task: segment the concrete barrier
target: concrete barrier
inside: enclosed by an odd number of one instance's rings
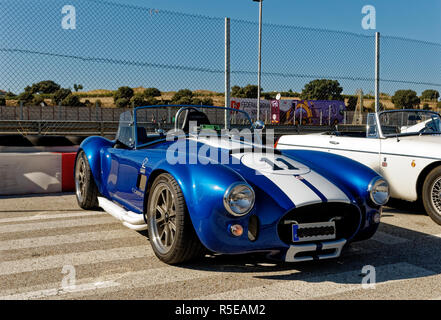
[[[40,152],[36,153],[0,153],[0,195],[12,195],[31,194],[52,193],[74,191],[74,184],[73,171],[76,153],[61,153]]]

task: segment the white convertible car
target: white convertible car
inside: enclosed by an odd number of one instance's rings
[[[277,149],[304,149],[325,151],[341,155],[355,160],[368,166],[387,179],[390,185],[391,197],[409,201],[421,201],[430,217],[437,223],[441,225],[441,119],[438,113],[420,110],[392,110],[368,115],[367,126],[342,126],[341,130],[317,134],[301,135],[286,135],[281,137],[276,144]]]

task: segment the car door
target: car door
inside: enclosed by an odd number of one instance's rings
[[[137,157],[137,151],[128,149],[127,150],[117,149],[113,149],[109,151],[112,165],[111,172],[115,173],[116,179],[112,197],[118,202],[130,210],[134,210],[139,212],[143,212],[144,194],[139,188],[139,175],[141,166],[140,161]]]
[[[144,194],[137,189],[138,185],[139,173],[142,161],[135,156],[139,153],[134,149],[135,143],[134,125],[131,113],[126,113],[121,115],[115,146],[106,150],[106,154],[102,155],[103,162],[107,164],[108,168],[106,168],[107,173],[106,184],[107,190],[113,201],[116,201],[128,209],[134,211],[143,212]]]
[[[377,172],[380,172],[380,157],[381,143],[380,139],[376,138],[343,137],[331,136],[329,141],[331,152],[339,155],[347,157],[363,164],[371,168]]]
[[[381,159],[380,155],[381,149],[381,140],[379,137],[378,129],[376,123],[376,119],[374,114],[370,114],[368,118],[366,133],[360,132],[337,136],[330,136],[329,143],[331,152],[337,154],[347,157],[363,164],[380,173],[381,167]]]

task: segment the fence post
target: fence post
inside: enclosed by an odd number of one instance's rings
[[[323,120],[322,122],[323,118],[323,110],[321,110],[320,113],[320,126],[324,125],[323,124]]]
[[[376,114],[379,110],[380,102],[380,33],[376,31],[375,44],[375,110]]]
[[[347,114],[345,110],[344,113],[344,119],[343,119],[345,126],[347,121],[346,118]]]
[[[331,124],[331,106],[329,106],[328,111],[328,126],[332,125]]]
[[[303,115],[302,109],[300,109],[300,114],[299,125],[301,126],[302,125]]]
[[[230,100],[231,87],[230,80],[230,25],[230,20],[229,18],[225,18],[225,105],[226,109],[231,107]],[[229,114],[230,114],[229,110],[225,110],[224,121],[225,119],[225,129],[228,130],[229,126]]]
[[[58,120],[61,120],[62,116],[62,111],[61,100],[58,104]]]
[[[95,116],[97,122],[99,120],[98,115],[98,102],[95,102]]]
[[[293,125],[296,125],[296,108],[294,107],[293,121]]]
[[[23,101],[20,101],[20,120],[23,120]]]

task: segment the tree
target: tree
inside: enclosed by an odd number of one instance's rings
[[[144,99],[144,95],[140,93],[137,93],[132,97],[131,102],[136,107],[144,106],[149,105],[147,101]]]
[[[32,84],[32,86],[29,86],[25,88],[25,92],[29,92],[33,94],[52,94],[61,89],[61,86],[53,81],[49,80],[45,80],[47,81],[43,81],[36,83]]]
[[[134,90],[131,88],[127,86],[123,86],[125,87],[120,87],[114,94],[114,100],[115,104],[119,107],[126,107],[129,103],[131,99],[134,95]],[[127,104],[123,105],[125,101],[126,103]]]
[[[348,99],[347,106],[347,110],[350,111],[355,111],[358,101],[358,97],[356,96],[350,96]]]
[[[74,87],[73,85],[75,92],[77,92],[83,89],[83,86],[80,84],[74,84]]]
[[[17,97],[17,95],[10,91],[8,91],[5,96],[6,99],[12,99]]]
[[[149,97],[160,97],[161,95],[161,91],[156,88],[146,88],[144,92],[144,97],[148,98]]]
[[[202,104],[206,106],[213,106],[214,104],[213,99],[211,98],[205,98],[202,100]]]
[[[115,101],[115,103],[116,107],[119,108],[124,108],[128,106],[130,102],[130,100],[126,98],[121,98]]]
[[[343,99],[342,95],[343,89],[337,80],[320,79],[316,79],[306,84],[300,96],[301,99],[308,100],[335,100],[342,101]]]
[[[245,97],[243,91],[241,87],[236,85],[232,87],[232,91],[231,93],[232,97],[239,98],[243,98]]]
[[[26,91],[22,93],[17,97],[17,101],[18,99],[19,103],[24,103],[22,104],[27,105],[31,103],[34,98],[33,94],[29,91]]]
[[[397,90],[391,100],[397,108],[398,107],[402,108],[400,107],[408,108],[412,109],[420,104],[420,98],[418,97],[416,92],[412,90]]]
[[[157,105],[158,103],[158,99],[157,101],[154,97],[150,96],[151,97],[147,97],[145,101],[145,105]]]
[[[83,106],[83,105],[80,101],[79,97],[75,95],[71,94],[62,100],[62,104],[63,106],[67,106],[76,107]]]
[[[238,98],[252,98],[256,99],[257,97],[258,90],[258,86],[249,84],[248,85],[242,88],[238,86],[233,86],[232,89],[232,96]],[[263,91],[262,87],[261,89],[261,93]]]
[[[172,98],[172,103],[177,104],[188,104],[188,105],[192,104],[193,94],[193,93],[191,90],[187,89],[181,89],[183,90],[179,90],[177,93],[176,92]]]
[[[423,91],[421,96],[421,100],[430,101],[436,101],[439,99],[440,95],[440,94],[438,91],[430,89]]]
[[[70,95],[72,94],[72,91],[69,89],[67,89],[61,88],[54,93],[53,100],[54,103],[57,104],[61,102],[65,99]]]
[[[32,104],[36,106],[38,106],[42,104],[45,104],[45,102],[44,98],[40,95],[36,94],[33,99]]]

